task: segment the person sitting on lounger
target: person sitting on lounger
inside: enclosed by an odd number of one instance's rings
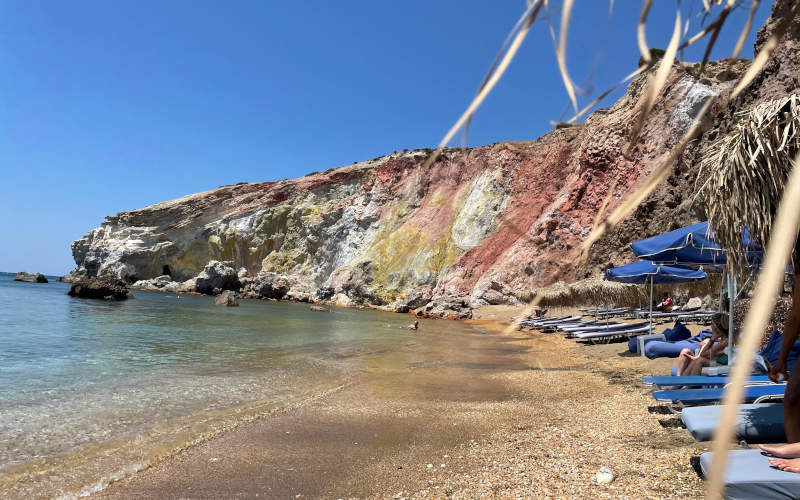
[[[673,302],[666,291],[663,295],[662,301],[655,307],[658,311],[667,313],[672,312],[673,306]]]
[[[712,317],[712,337],[701,342],[699,348],[694,352],[687,348],[683,349],[679,355],[677,363],[677,376],[702,375],[702,368],[709,366],[712,358],[716,360],[719,364],[727,364],[728,360],[727,350],[728,344],[728,314],[718,313]]]

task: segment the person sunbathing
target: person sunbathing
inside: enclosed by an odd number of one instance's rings
[[[673,300],[669,297],[668,293],[664,292],[662,300],[656,307],[656,310],[667,313],[672,312],[673,308]]]
[[[406,329],[410,330],[414,330],[414,331],[418,330],[419,326],[419,321],[415,319],[414,323],[406,327]]]
[[[727,352],[728,342],[728,314],[718,313],[712,317],[712,337],[701,342],[699,348],[695,351],[685,348],[680,352],[677,363],[677,376],[701,375],[703,368],[711,365],[710,360],[714,359],[720,364],[727,364],[728,360]]]

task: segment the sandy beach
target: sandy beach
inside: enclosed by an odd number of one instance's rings
[[[667,373],[673,359],[649,360],[627,354],[627,344],[584,345],[557,334],[526,332],[501,333],[509,317],[519,312],[505,308],[488,308],[475,323],[487,333],[466,336],[457,350],[450,343],[424,336],[401,352],[376,355],[345,385],[307,403],[238,427],[100,491],[98,498],[406,498],[547,497],[682,498],[702,496],[703,486],[691,463],[709,446],[695,443],[676,415],[666,414],[640,382],[640,376]],[[609,485],[599,485],[595,479],[599,467],[610,467],[617,478]]]

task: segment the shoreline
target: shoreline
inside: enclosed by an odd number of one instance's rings
[[[176,498],[183,496],[219,498],[235,496],[421,498],[496,496],[606,496],[636,498],[702,497],[703,485],[691,465],[691,459],[709,448],[678,427],[679,416],[660,414],[638,377],[666,373],[674,360],[643,361],[640,357],[620,354],[628,349],[624,343],[585,346],[555,335],[521,332],[502,335],[502,317],[467,321],[489,333],[469,335],[461,352],[436,351],[445,344],[427,338],[412,349],[371,357],[362,373],[345,388],[290,410],[244,423],[184,450],[97,493],[96,498]],[[601,465],[610,467],[618,477],[611,485],[597,485],[593,476]]]

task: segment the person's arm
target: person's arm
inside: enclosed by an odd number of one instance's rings
[[[724,353],[724,349],[728,346],[728,341],[726,338],[722,338],[715,344],[711,348],[710,358],[715,358]]]
[[[793,303],[789,317],[784,325],[782,346],[779,357],[775,365],[772,366],[769,376],[774,381],[778,381],[778,374],[782,375],[785,380],[788,376],[786,364],[788,356],[792,349],[800,333],[800,274],[795,274],[793,278]]]
[[[706,339],[701,342],[700,347],[697,353],[697,357],[704,356],[708,357],[709,356],[707,352],[710,346],[712,345],[713,339]]]

